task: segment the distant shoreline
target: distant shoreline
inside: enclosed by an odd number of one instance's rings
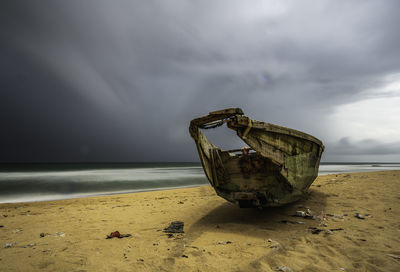
[[[3,165],[0,169],[0,203],[10,203],[54,200],[129,193],[171,189],[172,188],[186,188],[200,185],[209,184],[200,163],[175,163],[171,163],[97,164],[31,164]],[[392,163],[321,163],[319,170],[319,176],[333,174],[380,171],[400,170],[400,164]]]
[[[133,194],[146,192],[161,191],[181,189],[189,188],[193,188],[203,186],[211,186],[208,182],[205,184],[197,184],[177,186],[170,187],[148,188],[134,190],[114,192],[107,192],[74,194],[54,195],[48,195],[46,198],[46,195],[38,196],[27,196],[26,199],[28,200],[21,200],[25,198],[25,197],[20,197],[22,198],[15,201],[5,201],[3,202],[0,197],[0,205],[5,204],[30,203],[45,202],[65,200],[72,199],[89,198],[94,197],[108,196],[128,194]],[[344,175],[370,173],[383,172],[400,171],[400,170],[381,170],[377,169],[374,171],[348,172],[340,172],[320,174],[318,175],[319,177]]]
[[[167,187],[157,188],[141,189],[132,191],[120,192],[109,192],[94,194],[71,195],[60,196],[59,198],[51,198],[43,200],[35,200],[19,201],[3,202],[2,203],[0,199],[0,206],[4,204],[8,204],[29,203],[50,202],[55,201],[59,201],[73,199],[90,198],[95,197],[110,196],[117,195],[134,194],[147,192],[160,191],[166,191],[171,190],[182,189],[193,188],[203,186],[211,186],[208,184],[198,184],[196,185],[191,185],[176,187]]]

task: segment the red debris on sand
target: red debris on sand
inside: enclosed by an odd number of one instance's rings
[[[131,237],[133,235],[129,234],[120,234],[120,232],[118,231],[113,231],[115,232],[111,232],[110,235],[107,235],[106,239],[117,238]]]
[[[119,237],[122,235],[118,232],[120,231],[117,231],[113,232],[109,235],[112,237]]]

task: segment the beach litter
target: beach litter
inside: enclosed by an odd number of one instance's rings
[[[183,228],[184,230],[184,222],[180,221],[174,221],[170,223],[170,225],[166,228],[164,228],[164,232],[167,233],[184,233]]]
[[[342,228],[323,229],[320,229],[316,227],[310,227],[309,230],[310,230],[312,234],[319,234],[320,232],[324,232],[326,235],[331,234],[335,231],[344,231],[344,229]]]
[[[365,219],[365,218],[362,214],[358,213],[356,213],[355,216],[356,218],[361,219]]]
[[[234,242],[227,240],[229,241],[219,241],[218,240],[217,245],[222,245],[231,244]]]
[[[17,243],[18,242],[14,242],[10,243],[5,243],[4,249],[5,248],[10,248],[16,245]]]
[[[339,219],[344,220],[344,216],[348,216],[346,214],[342,215],[336,214],[330,214],[328,213],[324,215],[327,216],[325,217],[335,220],[333,221],[337,221],[334,219]]]
[[[31,243],[29,244],[28,244],[25,246],[23,247],[26,248],[36,246],[36,243]]]
[[[268,239],[268,242],[272,244],[269,245],[269,248],[281,249],[282,247],[280,243],[271,239]]]
[[[304,222],[300,221],[285,220],[281,220],[280,223],[287,224],[304,224]]]
[[[290,272],[294,271],[290,268],[286,266],[279,266],[278,268],[277,266],[275,270],[277,271],[286,272]]]
[[[306,209],[306,211],[296,211],[294,215],[291,216],[296,217],[301,217],[307,219],[315,219],[315,218],[312,213],[310,209]]]
[[[392,254],[387,254],[387,256],[388,256],[395,259],[400,260],[400,256]]]
[[[123,238],[130,237],[133,235],[129,234],[122,234],[118,231],[113,231],[115,232],[111,232],[109,236],[108,234],[106,237],[106,239],[118,238],[120,239]]]
[[[63,232],[56,232],[53,236],[65,237],[65,233]]]
[[[312,234],[318,234],[323,231],[324,231],[324,229],[320,229],[316,227],[311,227],[309,228]]]
[[[370,214],[361,215],[363,214],[356,212],[358,213],[355,213],[354,217],[359,218],[357,219],[362,219],[363,220],[367,218],[365,217],[371,217]]]
[[[61,237],[65,237],[65,233],[63,232],[56,232],[55,234],[45,233],[40,233],[40,238],[42,238],[46,236]]]

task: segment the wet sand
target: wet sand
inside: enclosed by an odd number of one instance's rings
[[[400,171],[388,171],[320,176],[311,187],[308,194],[298,202],[282,207],[262,210],[252,209],[241,209],[217,196],[210,186],[182,189],[85,198],[57,201],[0,205],[0,271],[400,271]],[[184,234],[168,235],[162,231],[172,221],[184,221]],[[306,212],[308,207],[315,219],[290,216],[299,211]],[[131,237],[106,239],[107,235],[117,230],[122,234],[131,234]]]

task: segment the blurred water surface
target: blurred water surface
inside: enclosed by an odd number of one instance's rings
[[[52,200],[109,194],[126,193],[197,186],[208,183],[200,163],[137,163],[135,164],[40,164],[2,165],[0,169],[0,203]],[[320,175],[339,173],[361,172],[391,170],[400,170],[400,163],[321,163],[319,170]]]

